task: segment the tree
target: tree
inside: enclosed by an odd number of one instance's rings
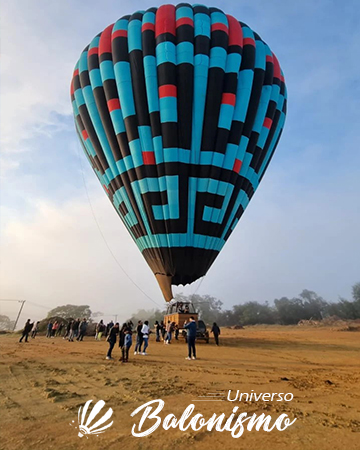
[[[68,318],[85,318],[90,319],[92,313],[90,309],[89,305],[74,305],[68,304],[66,305],[59,306],[53,309],[48,313],[47,318],[55,317],[60,317],[65,319]]]
[[[274,305],[269,305],[267,302],[261,303],[253,301],[235,305],[229,310],[222,310],[223,303],[218,299],[209,295],[202,295],[196,294],[187,296],[181,293],[175,295],[175,299],[179,302],[192,302],[199,315],[199,319],[203,320],[207,325],[217,321],[219,326],[250,325],[261,324],[273,324],[277,323],[287,325],[297,324],[301,320],[307,320],[311,319],[320,320],[324,317],[329,316],[337,316],[343,319],[352,320],[360,318],[360,282],[355,284],[352,288],[353,301],[349,301],[341,297],[337,303],[328,303],[323,298],[313,291],[305,289],[296,297],[291,299],[284,297],[274,300]],[[140,310],[131,318],[134,323],[139,319],[153,321],[163,319],[164,312],[159,310]]]
[[[275,323],[275,314],[273,309],[267,303],[263,304],[256,302],[248,302],[241,305],[235,305],[233,308],[233,315],[238,325],[253,325],[261,323],[262,324],[271,324]]]
[[[280,324],[288,325],[293,324],[297,324],[300,320],[304,319],[308,319],[311,317],[307,317],[302,300],[297,298],[289,299],[286,297],[281,297],[283,298],[273,300],[275,305],[276,310]]]
[[[322,320],[324,311],[325,311],[327,306],[327,302],[321,297],[317,295],[314,291],[310,291],[305,289],[299,296],[303,301],[304,312],[307,320],[311,318],[318,320]]]
[[[218,317],[218,322],[217,322],[219,326],[230,326],[237,325],[237,323],[235,315],[233,310],[223,310],[221,314],[219,318]]]
[[[335,303],[331,303],[327,305],[326,310],[326,314],[329,316],[337,316],[340,318],[347,320],[354,320],[360,318],[360,283],[357,283],[352,287],[353,301],[350,301],[340,297],[339,302]]]
[[[347,300],[343,298],[340,298],[339,302],[329,304],[326,311],[328,316],[336,316],[342,319],[349,320],[353,320],[359,318],[360,314],[358,314],[356,306],[356,302],[352,302]]]
[[[360,282],[359,282],[352,286],[352,292],[353,298],[355,302],[359,302],[360,304]]]
[[[141,309],[131,316],[129,320],[131,320],[135,325],[140,320],[144,321],[147,320],[149,321],[149,325],[151,326],[157,321],[161,322],[163,320],[165,312],[158,309],[147,310]]]
[[[12,331],[14,326],[14,324],[15,322],[11,320],[10,319],[8,316],[4,315],[0,315],[0,330],[3,331]]]

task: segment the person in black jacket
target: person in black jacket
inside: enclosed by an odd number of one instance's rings
[[[157,321],[155,321],[154,328],[155,326],[156,336],[156,342],[160,342],[161,328],[161,324]]]
[[[68,320],[68,322],[66,328],[65,334],[63,338],[64,339],[68,338],[70,334],[72,324],[72,320]]]
[[[34,324],[32,323],[30,323],[30,319],[29,318],[25,324],[22,334],[22,335],[19,341],[21,343],[24,337],[25,337],[25,342],[28,342],[28,338],[30,331],[31,331]]]
[[[211,331],[211,333],[213,333],[216,345],[219,346],[219,341],[220,329],[218,325],[214,322]]]
[[[142,330],[143,323],[140,319],[138,322],[137,329],[137,335],[135,348],[134,355],[138,354],[137,353],[141,354],[141,349],[143,342],[143,335],[141,330]]]
[[[161,338],[164,342],[165,335],[166,333],[166,329],[165,325],[163,321],[161,321],[160,324],[160,330]]]
[[[80,322],[79,329],[79,336],[77,338],[78,341],[82,341],[87,329],[88,324],[86,320],[86,318],[85,317],[81,323]]]
[[[79,329],[81,321],[79,317],[75,322],[75,323],[72,328],[74,333],[73,337],[77,338],[79,334]]]
[[[110,330],[114,325],[113,321],[111,320],[106,326],[105,336],[107,337],[109,333]]]
[[[122,352],[124,346],[125,338],[126,331],[129,329],[127,324],[125,323],[124,322],[119,332],[119,346]],[[123,359],[124,358],[120,357],[119,361],[122,361]]]
[[[109,332],[107,339],[108,343],[109,343],[109,347],[106,358],[108,360],[112,360],[112,351],[116,343],[118,332],[119,334],[119,323],[115,323],[115,324],[111,329]]]
[[[64,328],[64,322],[61,322],[58,329],[56,334],[57,336],[61,336],[62,332],[62,331]]]

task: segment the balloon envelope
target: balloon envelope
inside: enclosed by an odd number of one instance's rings
[[[71,84],[71,97],[77,131],[87,157],[110,200],[156,277],[166,300],[172,299],[171,285],[188,284],[205,275],[237,224],[259,184],[273,155],[283,129],[286,112],[286,86],[278,60],[263,40],[245,24],[217,9],[198,5],[179,4],[178,6],[166,5],[123,17],[95,37],[82,53],[76,66]]]

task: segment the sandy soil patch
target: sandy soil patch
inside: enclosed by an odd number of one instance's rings
[[[182,341],[168,347],[151,339],[148,357],[131,355],[129,364],[121,364],[118,360],[121,351],[115,347],[115,361],[106,361],[105,356],[108,344],[88,337],[82,342],[70,343],[60,338],[50,340],[40,335],[29,343],[18,344],[18,336],[0,336],[0,362],[1,450],[76,450],[118,449],[125,445],[127,450],[212,449],[216,448],[258,450],[345,450],[359,449],[360,437],[360,333],[346,332],[328,328],[260,326],[239,330],[223,330],[220,347],[210,344],[198,343],[198,361],[185,361],[186,347]],[[131,412],[147,401],[161,398],[166,402],[161,417],[171,413],[180,416],[187,405],[201,396],[214,392],[227,392],[231,390],[245,392],[292,392],[295,400],[288,402],[195,402],[196,410],[208,418],[215,412],[230,414],[234,406],[239,406],[239,411],[260,414],[264,412],[276,418],[283,412],[298,421],[284,432],[247,431],[238,439],[234,439],[226,432],[164,430],[160,428],[146,438],[136,438],[131,435],[131,427],[139,420],[130,417]],[[79,439],[75,426],[68,425],[73,421],[77,422],[77,409],[89,399],[103,400],[114,409],[114,425],[102,435]]]

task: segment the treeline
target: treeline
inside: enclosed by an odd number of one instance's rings
[[[269,302],[261,303],[254,301],[247,302],[233,306],[232,309],[223,309],[223,302],[209,295],[199,295],[185,296],[181,294],[176,294],[176,300],[181,301],[191,301],[194,305],[201,319],[208,324],[215,322],[222,326],[250,325],[263,324],[272,324],[291,325],[299,323],[302,320],[321,320],[327,317],[335,316],[341,319],[349,320],[360,319],[360,283],[356,283],[352,288],[353,300],[350,301],[342,298],[337,302],[328,302],[313,291],[303,290],[298,297],[292,298],[283,297],[279,299],[275,299],[271,304]],[[148,320],[152,323],[156,320],[162,320],[165,312],[160,310],[140,310],[130,318],[135,322],[139,319]]]
[[[352,288],[353,301],[350,301],[342,298],[337,302],[332,303],[325,300],[315,292],[304,289],[298,297],[292,298],[283,297],[279,299],[275,299],[271,305],[269,302],[261,303],[253,301],[235,305],[229,310],[222,310],[222,302],[209,296],[194,296],[193,302],[203,320],[208,323],[216,322],[223,326],[267,324],[278,324],[287,325],[296,324],[302,320],[321,320],[327,317],[336,316],[342,319],[349,320],[360,319],[360,283],[356,283]]]
[[[321,320],[325,318],[334,316],[340,319],[349,320],[360,319],[360,282],[352,286],[352,301],[340,298],[338,302],[328,302],[316,293],[308,290],[303,290],[298,297],[292,298],[283,297],[272,302],[259,303],[255,301],[251,301],[235,305],[230,309],[223,309],[223,301],[209,295],[199,295],[185,296],[181,294],[176,294],[176,301],[192,301],[201,319],[209,325],[215,322],[220,326],[226,326],[268,324],[293,325],[302,320]],[[87,318],[90,323],[98,321],[97,317],[103,317],[103,312],[92,313],[89,305],[72,305],[68,304],[60,306],[49,311],[47,318],[41,322],[41,329],[46,327],[48,318],[55,318],[59,320],[70,318]],[[151,325],[157,320],[163,320],[165,311],[157,310],[140,310],[130,318],[135,323],[140,319],[149,321]],[[13,322],[6,316],[0,314],[0,331],[13,329]]]

